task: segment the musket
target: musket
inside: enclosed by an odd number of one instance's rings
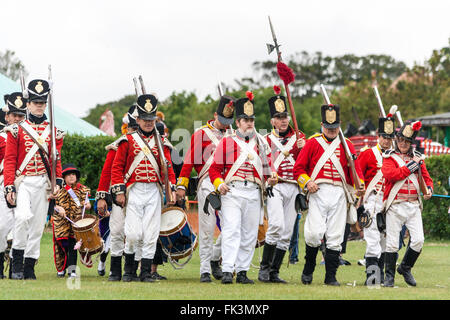
[[[277,51],[278,62],[282,62],[281,53],[279,49],[280,45],[278,43],[273,26],[271,21],[270,16],[268,16],[270,28],[274,44],[266,44],[267,46],[269,56],[274,49]],[[300,138],[300,135],[294,109],[290,92],[289,88],[287,83],[284,83],[286,93],[288,100],[291,115],[294,126],[297,140],[298,139]]]
[[[164,185],[167,203],[173,202],[173,197],[171,189],[169,185],[168,168],[170,165],[165,157],[164,150],[161,137],[158,130],[156,128],[156,123],[154,130],[155,134],[155,143],[158,149],[158,152],[160,156],[161,173],[164,180]],[[146,94],[146,90],[142,76],[140,74],[139,79],[142,94]],[[135,81],[135,77],[133,80]],[[137,87],[135,83],[136,89]],[[136,91],[138,93],[137,88]]]
[[[378,105],[381,117],[386,118],[386,114],[383,106],[382,101],[380,96],[376,84],[373,88]]]
[[[28,91],[26,87],[24,78],[23,71],[24,70],[20,69],[20,82],[21,86],[22,94],[25,99],[28,99],[29,97]],[[29,112],[28,107],[26,110],[26,115],[28,119]]]
[[[352,154],[350,150],[346,141],[346,139],[342,131],[341,127],[339,127],[339,137],[343,146],[350,169],[350,170],[353,180],[356,189],[359,190],[364,188],[364,185],[362,184],[360,179],[356,171],[355,165],[356,155]],[[321,84],[320,87],[321,92],[325,102],[328,105],[332,104],[331,103],[325,88],[323,84]]]
[[[135,89],[136,98],[140,96],[140,95],[138,87],[138,83],[136,78],[133,78],[133,81]]]
[[[423,161],[423,159],[419,162],[418,175],[418,179],[420,190],[424,195],[427,194],[428,194],[428,189],[425,182],[422,174],[421,165]],[[396,105],[395,105],[391,107],[396,109],[394,110],[396,110],[395,114],[400,125],[400,129],[404,125],[401,114]],[[416,147],[414,143],[412,143],[413,153],[413,157],[414,155],[415,147]]]
[[[53,88],[52,75],[51,64],[48,67],[48,77],[49,85],[48,104],[49,109],[50,127],[51,131],[50,135],[51,141],[51,152],[50,156],[51,164],[51,184],[52,192],[54,192],[56,184],[56,166],[58,158],[58,155],[56,147],[55,126],[54,108],[53,101]]]

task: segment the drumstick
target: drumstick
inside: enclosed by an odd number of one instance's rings
[[[76,226],[79,226],[77,224],[70,219],[68,217],[64,216],[69,222]]]
[[[85,218],[84,217],[85,210],[86,206],[86,201],[88,201],[88,192],[86,192],[86,196],[83,209],[82,213],[82,217],[81,219]]]

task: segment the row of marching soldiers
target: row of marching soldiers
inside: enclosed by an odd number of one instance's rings
[[[192,169],[197,172],[198,183],[200,282],[211,282],[211,274],[225,284],[232,283],[236,273],[236,282],[246,284],[255,283],[246,276],[254,254],[259,225],[263,222],[266,203],[268,224],[258,278],[262,282],[287,283],[279,275],[299,211],[309,206],[304,228],[305,246],[305,262],[301,278],[302,284],[312,284],[319,246],[325,241],[325,284],[339,285],[336,275],[351,200],[350,193],[362,199],[358,219],[376,219],[378,223],[367,224],[364,234],[367,245],[366,256],[367,280],[375,265],[385,286],[393,286],[400,230],[404,224],[409,229],[411,240],[404,257],[397,270],[410,285],[416,285],[411,270],[421,251],[424,239],[421,216],[422,204],[417,179],[420,170],[428,189],[423,199],[431,198],[433,186],[422,156],[411,148],[421,123],[406,123],[396,132],[392,115],[380,119],[377,146],[363,152],[355,162],[356,171],[366,189],[355,190],[353,179],[339,134],[340,126],[340,109],[338,105],[322,105],[321,110],[321,132],[307,139],[291,127],[285,99],[279,87],[274,86],[275,95],[268,100],[273,130],[264,137],[255,131],[254,95],[250,91],[242,98],[222,96],[213,119],[194,133],[177,182],[171,165],[168,169],[169,182],[172,202],[166,201],[169,206],[184,199],[188,188]],[[102,216],[109,215],[111,266],[109,280],[155,282],[155,268],[160,228],[163,199],[160,151],[155,140],[157,101],[156,95],[142,94],[129,111],[129,132],[107,147],[108,152],[96,196],[98,213]],[[8,107],[28,110],[26,120],[16,119],[16,123],[5,127],[6,147],[2,154],[5,201],[0,204],[9,208],[2,211],[0,242],[3,253],[7,237],[13,225],[12,263],[11,278],[16,279],[35,279],[34,268],[45,223],[49,198],[54,199],[72,189],[81,203],[73,209],[78,215],[87,198],[82,195],[86,189],[76,183],[69,185],[63,182],[62,165],[58,159],[56,174],[58,185],[55,190],[49,190],[44,151],[50,151],[49,126],[44,114],[49,87],[44,80],[33,80],[28,87],[28,102],[17,93],[8,96]],[[167,139],[162,137],[164,157],[171,163],[171,146]],[[64,132],[56,130],[56,146],[60,154]],[[56,216],[67,217],[69,207],[58,206]],[[65,173],[74,173],[79,180],[79,170],[68,165]],[[222,232],[214,244],[214,230],[217,224]],[[352,154],[356,153],[351,141],[345,140]],[[136,260],[140,260],[140,273],[138,277]],[[65,197],[68,202],[75,201],[75,197]],[[126,259],[122,275],[122,256]],[[66,239],[74,239],[70,231]],[[73,249],[73,240],[66,248]]]

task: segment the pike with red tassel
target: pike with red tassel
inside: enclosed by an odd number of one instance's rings
[[[269,15],[269,23],[274,44],[267,44],[268,52],[269,54],[275,49],[277,53],[278,60],[277,67],[277,72],[281,80],[284,82],[286,94],[288,99],[289,107],[297,139],[301,136],[299,131],[291,96],[290,91],[288,85],[295,80],[295,75],[292,69],[288,67],[285,63],[282,62],[281,53],[279,50],[280,45],[278,44],[277,40],[271,20]]]

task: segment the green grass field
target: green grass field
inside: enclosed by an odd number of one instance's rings
[[[0,280],[0,299],[5,300],[130,300],[274,300],[439,300],[450,300],[450,251],[449,242],[426,241],[421,255],[413,270],[418,286],[408,288],[401,275],[396,274],[396,288],[370,289],[363,285],[365,278],[364,267],[358,265],[357,261],[363,257],[365,249],[365,241],[348,241],[345,259],[351,262],[352,266],[341,266],[336,274],[341,287],[329,287],[324,285],[324,266],[320,265],[320,252],[312,286],[301,285],[300,277],[303,267],[304,246],[302,237],[300,240],[300,262],[295,265],[283,265],[279,275],[290,283],[283,285],[261,283],[257,281],[258,268],[252,267],[249,272],[249,278],[256,280],[256,285],[243,285],[239,284],[225,285],[216,280],[211,283],[199,283],[199,258],[197,249],[191,261],[181,270],[176,270],[168,263],[159,268],[159,273],[168,277],[168,281],[161,281],[154,283],[139,283],[107,282],[107,276],[101,277],[97,275],[97,262],[91,270],[78,263],[81,273],[78,289],[74,288],[78,284],[65,278],[57,278],[54,265],[51,233],[45,232],[41,244],[41,256],[36,267],[37,281],[15,281],[7,279]],[[257,265],[263,249],[256,249],[253,264]],[[400,260],[405,252],[404,247],[400,252]],[[108,255],[107,274],[109,271],[109,257]],[[303,224],[299,230],[302,236]]]

